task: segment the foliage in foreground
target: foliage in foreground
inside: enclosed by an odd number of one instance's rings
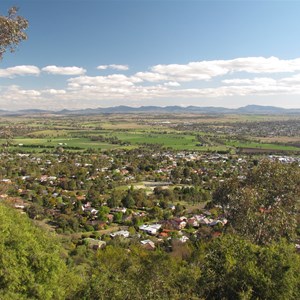
[[[57,244],[54,238],[37,228],[23,215],[1,204],[0,209],[0,230],[1,234],[0,249],[0,299],[183,299],[296,299],[300,292],[300,257],[295,251],[294,246],[283,240],[266,245],[257,245],[239,236],[227,234],[210,242],[200,243],[187,246],[192,250],[184,258],[173,256],[161,250],[147,251],[137,246],[124,247],[120,246],[110,246],[96,252],[83,248],[78,258],[71,254],[67,257],[68,266],[61,254],[63,248]],[[69,267],[77,264],[76,269]],[[83,278],[79,280],[79,273]]]
[[[151,252],[138,248],[133,247],[129,250],[125,250],[121,248],[108,246],[104,251],[98,253],[87,275],[86,286],[77,294],[76,298],[81,299],[181,299],[184,295],[192,299],[197,295],[195,288],[197,280],[200,275],[200,269],[195,265],[189,265],[184,261],[177,261],[164,252],[159,251]]]
[[[273,241],[277,241],[283,237],[292,242],[295,238],[297,223],[298,208],[300,196],[300,168],[295,164],[284,164],[277,162],[262,161],[254,168],[249,170],[248,174],[242,180],[235,176],[224,182],[215,192],[213,196],[213,202],[222,207],[230,225],[229,228],[234,232],[257,244],[265,245]]]
[[[271,244],[267,246],[259,246],[239,237],[229,235],[215,241],[211,244],[204,263],[202,276],[199,284],[203,292],[202,296],[208,299],[298,299],[300,292],[300,278],[299,273],[300,263],[300,259],[293,246],[282,240],[280,242]]]
[[[172,258],[167,254],[159,251],[149,252],[136,248],[132,248],[128,251],[117,247],[109,247],[96,255],[85,280],[86,284],[73,298],[80,299],[208,299],[296,299],[300,292],[300,277],[299,273],[300,259],[293,246],[283,240],[266,246],[259,246],[237,236],[229,235],[213,241],[208,245],[199,245],[185,261]]]
[[[2,204],[0,206],[0,260],[1,264],[0,271],[0,299],[64,299],[71,289],[70,282],[72,277],[65,263],[61,258],[61,247],[54,239],[32,224],[27,217]]]
[[[0,36],[0,61],[3,55],[8,48],[10,52],[14,52],[16,48],[21,41],[27,39],[27,35],[24,31],[28,28],[28,21],[21,16],[17,15],[18,9],[15,7],[11,7],[8,12],[8,16],[4,16],[0,15],[0,29],[1,27]]]

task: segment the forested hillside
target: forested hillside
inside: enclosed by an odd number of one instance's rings
[[[22,215],[6,205],[0,204],[0,230],[1,234],[0,245],[0,259],[1,263],[0,274],[0,299],[65,299],[70,293],[73,288],[73,277],[63,258],[63,249],[54,236],[51,236],[37,227],[30,221],[26,215]]]

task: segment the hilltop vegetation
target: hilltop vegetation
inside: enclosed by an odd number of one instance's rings
[[[59,250],[63,251],[54,240],[46,235],[15,212],[1,204],[1,231],[9,226],[10,237],[6,236],[1,242],[1,299],[177,299],[185,297],[191,299],[297,299],[300,291],[299,283],[300,279],[299,271],[300,265],[299,255],[295,253],[294,247],[283,240],[263,246],[258,246],[241,237],[227,234],[223,237],[208,243],[198,243],[194,246],[190,245],[188,249],[177,250],[184,251],[184,255],[174,257],[160,250],[153,252],[135,246],[113,245],[99,252],[94,252],[83,245],[69,252],[67,257],[59,257]]]
[[[0,299],[65,299],[72,290],[72,283],[73,278],[62,257],[63,253],[62,247],[54,236],[50,236],[37,227],[32,224],[25,215],[22,215],[6,205],[0,204],[0,229],[1,233],[0,246],[0,258],[1,262],[0,277]]]

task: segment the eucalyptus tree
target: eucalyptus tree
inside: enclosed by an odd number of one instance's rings
[[[28,21],[23,17],[18,15],[18,7],[13,7],[8,10],[8,15],[4,16],[0,16],[0,59],[2,59],[4,53],[8,50],[11,52],[15,51],[20,42],[27,39],[27,35],[25,31],[28,27]]]
[[[234,177],[224,182],[215,192],[213,196],[213,203],[221,206],[229,222],[227,228],[236,233],[245,237],[258,244],[266,244],[278,240],[283,237],[291,241],[294,239],[297,225],[296,219],[298,211],[298,207],[300,196],[300,167],[296,164],[283,164],[279,162],[262,161],[250,170],[244,179]]]

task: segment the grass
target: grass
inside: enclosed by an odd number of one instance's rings
[[[281,145],[277,144],[265,143],[261,143],[251,142],[245,143],[237,141],[228,141],[227,140],[226,145],[229,146],[240,148],[254,148],[272,150],[280,150],[284,151],[293,150],[299,151],[299,148],[292,146]]]
[[[115,145],[107,143],[94,141],[90,141],[90,139],[86,138],[15,138],[12,143],[15,145],[19,145],[22,144],[26,146],[28,146],[33,145],[32,149],[38,149],[34,146],[41,146],[37,148],[41,148],[54,147],[65,146],[66,148],[69,147],[77,147],[83,149],[110,149],[118,147],[118,145]],[[0,141],[0,142],[4,143],[4,140]]]
[[[112,135],[115,136],[122,141],[129,142],[134,145],[145,144],[157,144],[166,147],[170,147],[177,150],[194,150],[200,147],[196,147],[197,141],[195,140],[195,136],[191,135],[175,134],[170,134],[150,133],[138,132],[140,131],[132,132],[133,131],[126,133],[120,132],[116,132]]]
[[[299,151],[299,148],[293,146],[271,143],[243,142],[232,140],[225,140],[224,145],[197,146],[198,142],[193,134],[175,133],[164,133],[133,130],[127,132],[121,131],[105,131],[101,133],[107,137],[116,137],[121,141],[130,143],[130,145],[125,148],[132,148],[144,144],[155,144],[176,150],[207,151],[224,151],[233,147],[238,148],[251,148],[284,151]],[[94,149],[103,150],[119,148],[122,147],[120,145],[97,141],[92,141],[88,138],[62,137],[35,138],[21,137],[16,137],[12,142],[16,148],[20,143],[27,147],[23,147],[24,151],[33,151],[31,150],[42,151],[39,149],[49,149],[61,146],[66,148],[71,147],[71,148],[75,147],[83,150],[90,149]],[[100,131],[92,132],[88,131],[87,134],[95,135]],[[52,133],[50,129],[49,131],[44,131],[44,133]],[[0,143],[4,143],[4,140],[0,140]],[[68,134],[65,130],[64,133]]]
[[[136,129],[134,130],[141,129],[149,129],[153,128],[149,125],[140,124],[133,122],[110,122],[112,123],[107,122],[102,124],[101,125],[103,129],[114,129],[112,130],[119,129]]]

